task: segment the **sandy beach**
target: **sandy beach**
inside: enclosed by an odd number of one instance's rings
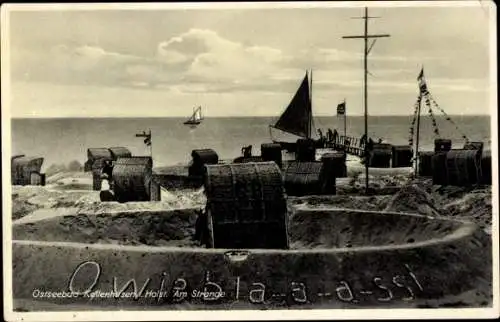
[[[183,249],[203,249],[193,239],[196,216],[205,205],[206,199],[202,188],[192,189],[162,189],[162,200],[157,202],[137,202],[123,203],[99,201],[98,192],[91,190],[92,182],[90,174],[75,172],[65,172],[47,177],[47,186],[13,186],[12,192],[13,208],[13,240],[58,243],[66,242],[93,245],[114,245],[118,249],[125,246],[144,247],[179,247]],[[409,222],[405,220],[392,222],[391,226],[375,221],[366,221],[370,231],[345,239],[341,221],[332,217],[331,222],[308,215],[306,211],[327,209],[406,213],[424,215],[430,218],[441,217],[478,226],[484,235],[482,242],[491,243],[487,237],[491,232],[492,207],[491,202],[491,187],[482,186],[468,188],[433,186],[430,179],[411,179],[403,175],[376,176],[371,179],[375,193],[371,196],[358,195],[363,189],[363,177],[338,179],[337,195],[323,196],[289,197],[287,202],[290,219],[290,248],[294,250],[335,249],[339,247],[350,247],[349,243],[374,246],[395,243],[431,240],[439,236],[439,231],[446,233],[450,228]],[[491,281],[482,280],[474,289],[442,298],[420,300],[410,303],[410,307],[486,306],[491,304]],[[59,305],[22,298],[15,301],[16,310],[58,309]],[[197,304],[169,305],[167,309],[196,309]],[[476,266],[477,259],[460,258],[463,262]],[[318,303],[310,308],[332,307],[332,304]],[[402,303],[394,303],[393,307],[400,307]],[[80,304],[68,305],[76,309]],[[218,308],[223,309],[228,307],[221,304]],[[352,225],[352,221],[346,221],[347,226]],[[407,229],[412,226],[413,231]]]
[[[305,207],[328,206],[372,210],[405,211],[428,215],[439,215],[469,220],[475,222],[485,229],[491,229],[492,206],[491,201],[491,186],[456,187],[452,186],[433,186],[431,179],[411,179],[406,175],[370,176],[370,187],[376,190],[377,196],[360,196],[364,189],[364,175],[354,177],[337,179],[337,195],[331,196],[288,197],[289,207]],[[13,223],[18,224],[29,221],[41,220],[47,216],[56,216],[63,209],[76,209],[76,213],[102,213],[146,210],[150,211],[201,208],[205,207],[206,199],[202,188],[190,189],[162,189],[161,202],[135,202],[123,203],[99,201],[99,192],[92,190],[92,178],[90,173],[76,172],[66,172],[48,176],[46,186],[13,186],[12,191],[13,208],[12,215]]]

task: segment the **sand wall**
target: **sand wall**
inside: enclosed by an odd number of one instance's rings
[[[236,299],[245,308],[282,308],[299,306],[316,307],[418,306],[433,300],[447,305],[472,306],[488,305],[491,297],[491,239],[473,224],[439,218],[339,209],[296,212],[290,220],[290,235],[297,249],[288,251],[268,250],[252,250],[228,255],[228,250],[212,250],[194,248],[115,245],[120,241],[100,241],[94,244],[54,242],[60,238],[47,237],[34,233],[38,224],[32,223],[32,233],[22,232],[22,226],[15,228],[14,238],[13,247],[13,290],[15,299],[31,299],[41,291],[69,291],[70,286],[76,291],[119,291],[132,279],[139,290],[150,279],[138,300],[131,298],[94,298],[83,296],[67,299],[60,298],[43,299],[50,302],[72,304],[76,303],[111,308],[126,308],[140,304],[174,309],[178,303],[185,304],[187,309],[203,304],[213,304],[220,308],[234,307]],[[473,303],[452,303],[450,299],[465,292],[474,292],[482,301]],[[218,300],[197,297],[206,286],[206,291],[220,291]],[[87,224],[87,235],[93,236],[98,230]],[[154,292],[160,289],[164,292],[162,299]],[[82,236],[68,240],[80,241]],[[68,231],[67,236],[74,234],[67,226]],[[126,291],[133,291],[132,284]]]
[[[154,211],[140,210],[109,213],[74,213],[69,215],[47,218],[47,219],[13,225],[13,239],[26,240],[73,242],[92,244],[98,243],[105,244],[166,246],[174,246],[195,247],[191,237],[195,234],[195,223],[199,209],[183,209],[168,211]]]
[[[127,211],[108,213],[83,213],[69,207],[62,215],[42,218],[34,221],[22,220],[13,225],[13,239],[20,240],[48,241],[129,245],[198,247],[193,240],[195,224],[200,208],[165,211]],[[441,218],[431,218],[421,215],[334,208],[317,208],[315,209],[300,209],[290,213],[288,231],[292,249],[359,247],[408,244],[441,239],[462,227],[471,226],[463,222]]]

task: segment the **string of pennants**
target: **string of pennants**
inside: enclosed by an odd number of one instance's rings
[[[417,98],[417,100],[414,106],[414,111],[413,118],[411,122],[409,135],[409,139],[408,141],[410,146],[413,146],[414,131],[415,125],[418,115],[418,111],[421,100],[421,96],[419,95]]]
[[[429,94],[430,96],[430,94],[428,90],[424,75],[424,72],[423,67],[417,79],[419,83],[420,95],[420,97],[424,97],[426,105],[428,108],[429,114],[431,118],[434,133],[436,137],[439,137],[439,131],[436,120],[434,116],[430,102]]]
[[[437,103],[432,96],[428,89],[424,76],[423,67],[417,79],[419,83],[419,87],[420,91],[419,95],[415,104],[415,108],[413,118],[410,126],[409,141],[409,145],[412,146],[413,142],[415,127],[416,120],[418,116],[418,110],[421,103],[422,98],[424,98],[432,123],[435,136],[438,137],[440,136],[438,125],[432,109],[432,104],[444,115],[446,120],[453,124],[455,128],[461,135],[466,142],[470,142],[466,135],[462,132],[458,126],[450,117]]]
[[[440,136],[439,130],[436,119],[435,119],[433,111],[431,105],[429,95],[426,95],[425,97],[425,101],[426,105],[428,108],[429,115],[431,119],[433,127],[433,130],[436,137],[439,138]]]
[[[445,117],[446,120],[453,124],[456,130],[461,134],[462,138],[468,142],[469,140],[467,136],[462,132],[458,126],[449,116],[437,103],[434,99],[430,93],[428,95],[433,104],[438,108]]]

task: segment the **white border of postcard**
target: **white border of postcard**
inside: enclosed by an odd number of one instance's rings
[[[212,311],[124,311],[48,312],[13,312],[12,283],[12,269],[11,216],[3,215],[4,293],[4,320],[31,321],[67,321],[71,320],[88,321],[109,320],[113,321],[150,320],[272,320],[294,319],[298,320],[331,319],[399,319],[416,318],[429,319],[454,318],[458,319],[473,318],[490,318],[499,317],[499,278],[498,253],[499,249],[498,194],[498,162],[493,161],[493,193],[492,197],[493,211],[492,229],[493,243],[493,307],[484,309],[360,309],[338,310],[272,310],[262,311],[258,310]],[[2,152],[10,150],[11,135],[10,128],[10,105],[9,34],[9,12],[21,10],[28,11],[53,10],[144,10],[229,9],[288,8],[319,8],[346,7],[361,8],[366,6],[373,7],[410,7],[433,6],[439,7],[480,6],[490,14],[490,90],[492,157],[498,161],[497,95],[496,4],[492,1],[483,0],[471,1],[396,1],[350,2],[346,1],[328,2],[293,2],[201,3],[130,3],[72,4],[68,3],[58,4],[3,4],[1,13],[2,93]],[[11,214],[10,156],[6,153],[2,153],[3,214]]]

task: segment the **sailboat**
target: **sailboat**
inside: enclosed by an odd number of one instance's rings
[[[191,117],[186,121],[182,124],[187,125],[188,125],[192,127],[195,127],[200,124],[203,119],[201,112],[201,106],[197,106],[199,107],[193,108],[193,113]]]
[[[287,107],[276,123],[269,125],[270,135],[274,143],[279,143],[284,151],[295,152],[296,148],[296,142],[287,142],[274,140],[272,134],[272,128],[307,139],[312,139],[312,135],[314,132],[314,123],[312,109],[312,70],[307,72],[297,91]]]

